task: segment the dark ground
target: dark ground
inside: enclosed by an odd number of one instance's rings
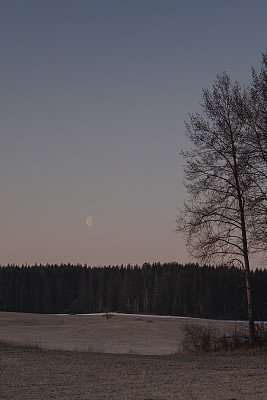
[[[195,355],[189,354],[166,356],[146,356],[131,354],[110,354],[56,351],[33,349],[21,346],[16,347],[3,345],[1,349],[0,364],[0,400],[42,400],[46,399],[83,400],[100,400],[109,399],[124,400],[128,399],[143,400],[166,400],[170,399],[183,400],[200,400],[204,399],[225,400],[236,398],[238,400],[267,400],[267,362],[266,355],[253,354],[247,355]]]

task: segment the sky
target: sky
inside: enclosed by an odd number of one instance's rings
[[[267,2],[263,0],[246,1],[180,0],[0,0],[0,40],[1,47],[0,82],[0,265],[86,263],[90,266],[152,263],[176,261],[182,263],[194,261],[188,256],[183,238],[175,233],[175,218],[186,197],[183,181],[183,161],[179,152],[187,147],[184,123],[188,113],[200,111],[202,88],[210,88],[218,73],[225,71],[245,85],[251,81],[251,67],[260,68],[261,53],[267,49]]]

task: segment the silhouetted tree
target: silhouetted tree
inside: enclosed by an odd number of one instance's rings
[[[266,189],[267,183],[267,52],[262,55],[261,71],[258,74],[253,68],[252,73],[253,81],[249,90],[247,90],[243,99],[242,107],[239,108],[240,117],[246,121],[247,128],[245,138],[247,144],[251,162],[250,167],[250,173],[254,180],[255,184],[254,190],[250,199],[250,213],[252,210],[253,218],[250,225],[255,228],[253,233],[254,241],[254,246],[260,251],[266,252],[267,248],[267,193]]]
[[[242,110],[246,96],[238,83],[232,83],[230,77],[226,74],[218,75],[211,91],[203,90],[202,114],[190,114],[190,122],[186,124],[187,136],[192,144],[191,150],[183,153],[186,163],[184,170],[188,195],[188,199],[177,218],[177,231],[184,235],[190,253],[202,261],[225,261],[233,263],[237,260],[242,262],[244,269],[246,281],[247,301],[251,343],[255,342],[255,335],[250,266],[250,256],[259,249],[255,245],[255,228],[254,221],[257,214],[251,206],[251,202],[263,181],[261,173],[255,174],[254,164],[255,160],[253,152],[250,152],[247,136],[247,120]],[[262,190],[266,194],[266,185]]]

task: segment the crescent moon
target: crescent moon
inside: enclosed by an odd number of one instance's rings
[[[92,216],[88,216],[86,220],[86,224],[89,226],[92,226],[93,222],[92,221]]]

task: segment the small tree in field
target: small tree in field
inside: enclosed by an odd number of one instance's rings
[[[187,136],[192,144],[192,148],[183,154],[185,161],[184,169],[188,200],[177,217],[177,232],[182,232],[185,238],[188,249],[191,254],[202,261],[215,261],[242,262],[245,274],[250,336],[251,343],[255,343],[255,333],[253,312],[250,267],[250,258],[257,249],[255,238],[255,220],[258,216],[258,211],[253,208],[252,204],[260,184],[262,192],[266,193],[266,184],[260,172],[255,173],[255,154],[250,149],[248,138],[248,115],[246,107],[248,96],[248,91],[243,91],[238,83],[232,83],[230,77],[226,73],[218,75],[212,91],[203,90],[202,114],[194,114],[189,116],[189,121],[186,125]]]

